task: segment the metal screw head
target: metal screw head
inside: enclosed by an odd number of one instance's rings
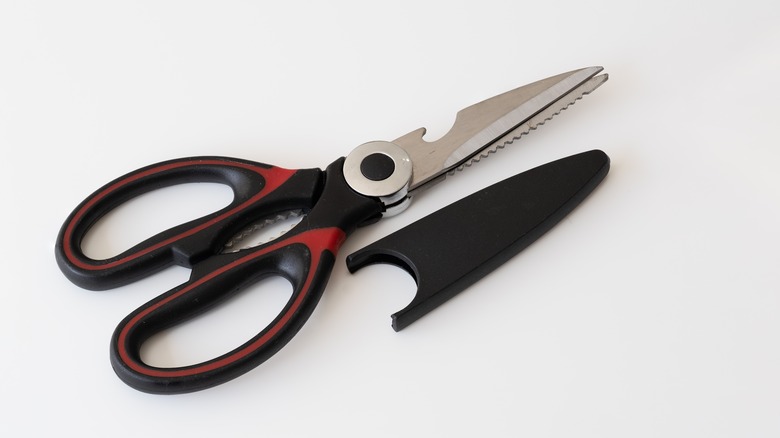
[[[373,141],[361,145],[354,149],[347,157],[344,164],[344,175],[347,183],[355,191],[366,196],[379,197],[388,209],[385,215],[398,213],[407,207],[407,194],[412,175],[412,163],[410,158],[404,150],[393,143],[382,141]],[[376,154],[390,158],[393,164],[391,172],[387,172],[379,178],[375,175],[366,176],[361,168],[365,169],[364,160],[377,160]]]

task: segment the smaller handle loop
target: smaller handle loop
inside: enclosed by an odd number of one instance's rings
[[[250,370],[266,360],[278,351],[299,331],[313,311],[323,292],[335,260],[335,255],[346,236],[338,227],[306,231],[280,241],[237,253],[221,255],[208,260],[208,269],[199,276],[197,267],[191,280],[142,306],[127,317],[116,329],[111,341],[111,360],[114,370],[125,383],[141,391],[153,393],[183,393],[209,388],[234,378]],[[294,291],[290,299],[280,313],[265,329],[247,342],[224,355],[205,362],[185,367],[167,368],[152,367],[144,363],[140,355],[141,345],[152,335],[208,310],[250,284],[272,275],[282,276],[292,283]]]

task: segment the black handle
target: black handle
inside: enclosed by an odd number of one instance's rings
[[[142,168],[121,177],[107,184],[88,197],[73,211],[60,230],[55,249],[56,258],[62,272],[74,283],[86,289],[103,290],[125,285],[173,264],[189,267],[201,260],[218,252],[227,239],[245,227],[267,215],[300,208],[308,210],[315,201],[320,189],[322,173],[319,169],[290,170],[249,161],[222,157],[194,157],[167,161]],[[102,260],[89,259],[82,251],[80,245],[87,232],[104,215],[125,202],[142,194],[165,187],[190,182],[216,182],[231,186],[235,197],[229,206],[211,214],[159,233],[117,256]]]
[[[293,171],[238,160],[205,158],[176,160],[148,167],[122,177],[99,190],[78,207],[63,226],[57,245],[57,259],[66,275],[78,284],[100,289],[126,283],[175,262],[193,263],[193,271],[190,280],[140,307],[119,324],[111,340],[111,363],[119,377],[133,388],[152,393],[180,393],[200,390],[222,383],[248,371],[269,358],[286,344],[306,322],[324,291],[338,249],[347,236],[360,224],[380,215],[383,208],[378,200],[359,195],[349,188],[343,177],[343,157],[331,164],[325,172],[316,169]],[[289,301],[274,321],[256,336],[227,354],[205,362],[185,367],[163,368],[148,366],[140,357],[140,346],[152,335],[204,312],[248,285],[272,275],[282,276],[292,283],[294,291]],[[87,230],[102,215],[134,196],[163,186],[192,180],[224,182],[234,188],[236,200],[223,210],[164,232],[111,259],[96,261],[86,258],[77,247]],[[229,254],[216,254],[215,244],[221,244],[251,219],[259,219],[272,213],[300,208],[308,212],[300,223],[281,238],[257,247]]]
[[[111,363],[118,376],[129,385],[141,391],[153,393],[184,393],[209,388],[239,376],[265,361],[282,348],[300,329],[312,313],[324,290],[333,266],[336,252],[347,235],[337,227],[306,231],[254,249],[217,256],[196,267],[190,280],[144,305],[125,318],[116,329],[111,341]],[[140,357],[140,347],[152,335],[204,312],[256,281],[271,275],[282,276],[291,282],[294,290],[290,299],[278,316],[262,331],[247,342],[230,352],[214,359],[191,366],[172,368],[159,368],[146,365]]]

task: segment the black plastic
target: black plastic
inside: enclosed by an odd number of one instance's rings
[[[105,290],[128,284],[173,264],[189,267],[209,256],[217,253],[228,239],[262,217],[295,209],[310,210],[321,190],[322,171],[318,169],[289,170],[240,159],[220,157],[193,157],[167,161],[144,167],[114,180],[93,193],[74,209],[60,230],[55,249],[56,258],[62,272],[74,283],[83,288],[94,290]],[[135,197],[164,187],[191,182],[214,182],[228,185],[234,191],[234,199],[228,206],[216,212],[162,232],[118,255],[105,260],[93,260],[84,255],[80,247],[83,237],[98,220],[113,209]],[[283,190],[274,190],[283,184]]]
[[[321,297],[333,266],[336,253],[346,237],[359,225],[379,215],[383,207],[378,200],[358,195],[348,187],[343,176],[343,158],[338,159],[323,172],[319,169],[289,170],[243,160],[219,157],[197,157],[170,161],[146,167],[117,179],[97,191],[77,207],[62,227],[55,249],[58,264],[67,277],[80,286],[92,289],[106,289],[129,283],[174,263],[194,268],[189,281],[141,306],[120,323],[111,339],[110,358],[117,375],[130,386],[145,392],[170,394],[201,390],[227,381],[254,368],[281,349],[303,326]],[[159,368],[146,365],[140,358],[140,346],[152,335],[207,311],[245,287],[265,277],[277,275],[289,279],[294,293],[280,314],[264,330],[241,346],[215,359],[185,367]],[[124,253],[107,260],[91,260],[79,249],[83,237],[100,217],[133,197],[164,186],[195,181],[221,182],[233,188],[236,200],[222,210],[158,234]],[[224,242],[246,226],[263,218],[294,209],[302,209],[307,213],[300,223],[282,237],[257,247],[226,254],[219,254]]]
[[[363,176],[372,181],[382,181],[390,177],[393,173],[395,169],[395,164],[392,158],[382,153],[374,153],[364,158],[360,164],[360,169]]]
[[[347,261],[348,269],[353,272],[369,264],[380,263],[394,264],[408,271],[416,280],[418,289],[415,297],[407,307],[392,316],[392,326],[398,332],[483,277],[531,244],[561,220],[592,192],[608,173],[610,160],[603,151],[593,150],[543,165],[500,182],[456,202],[348,256]]]

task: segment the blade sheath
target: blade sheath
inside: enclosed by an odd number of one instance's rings
[[[552,162],[511,177],[459,200],[347,256],[347,267],[352,272],[374,263],[389,263],[403,268],[413,276],[418,286],[414,299],[403,309],[393,315],[393,327],[397,332],[464,290],[530,245],[557,224],[588,196],[602,182],[609,170],[609,158],[603,151],[593,150]]]

